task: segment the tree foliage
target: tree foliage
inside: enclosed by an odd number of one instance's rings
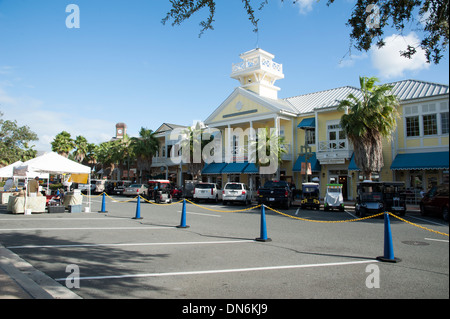
[[[53,151],[67,158],[69,154],[75,147],[75,141],[71,138],[71,134],[65,131],[60,132],[51,143],[52,147],[52,151]]]
[[[351,17],[346,24],[351,27],[352,31],[350,35],[351,41],[354,41],[354,46],[359,50],[368,51],[375,40],[378,47],[382,47],[386,44],[383,39],[384,32],[388,26],[394,28],[402,34],[406,27],[411,27],[423,33],[421,42],[415,46],[407,45],[401,55],[407,58],[410,58],[417,53],[417,48],[421,48],[426,52],[427,62],[433,61],[437,65],[444,55],[441,54],[447,50],[449,41],[449,23],[448,0],[380,0],[376,1],[370,0],[358,0],[353,10]],[[369,5],[376,4],[378,9],[374,11],[368,10]],[[367,22],[373,16],[376,20],[375,26]],[[332,4],[336,0],[329,0],[328,5]]]
[[[382,142],[383,138],[391,138],[396,128],[397,122],[399,101],[395,95],[390,94],[392,87],[387,85],[376,86],[377,78],[360,77],[361,98],[351,94],[344,100],[339,103],[338,110],[347,112],[342,117],[340,123],[343,130],[348,138],[353,144],[356,164],[362,171],[365,178],[369,180],[371,179],[372,172],[379,172],[384,165],[382,151]]]
[[[132,151],[132,157],[136,159],[137,167],[141,170],[145,172],[150,172],[153,159],[159,149],[159,142],[156,136],[157,133],[152,131],[153,130],[142,127],[139,132],[139,137],[135,137],[131,138],[131,142],[130,146]]]
[[[1,119],[4,113],[0,113],[0,166],[4,165],[6,166],[19,160],[24,161],[28,160],[36,156],[37,151],[33,149],[34,145],[30,146],[30,142],[39,140],[36,133],[32,132],[28,126],[18,126],[17,121],[5,120]]]
[[[361,51],[368,51],[376,40],[376,46],[381,47],[385,45],[383,38],[385,30],[391,27],[402,33],[408,26],[422,33],[421,43],[416,45],[405,45],[405,50],[401,52],[402,57],[409,58],[416,54],[419,47],[426,51],[427,62],[439,63],[448,47],[449,39],[449,27],[448,0],[357,0],[347,24],[351,28],[350,39],[351,45]],[[170,0],[172,8],[162,20],[163,25],[169,20],[173,20],[172,25],[179,25],[196,13],[208,7],[209,13],[208,18],[200,23],[201,28],[200,37],[206,30],[213,30],[213,24],[216,11],[216,0]],[[256,18],[255,8],[261,11],[270,0],[255,0],[256,4],[249,0],[242,0],[246,12],[255,32],[258,32],[259,19]],[[332,5],[336,0],[328,0],[327,5]],[[377,23],[368,23],[373,17]],[[370,5],[376,4],[375,10]],[[300,0],[292,0],[294,4]]]

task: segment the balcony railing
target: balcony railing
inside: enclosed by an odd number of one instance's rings
[[[334,140],[332,141],[323,141],[319,142],[319,151],[322,152],[327,152],[339,150],[349,150],[348,140]]]
[[[317,158],[321,164],[343,164],[347,160],[351,158],[353,152],[353,148],[347,140],[331,140],[326,141],[320,141],[318,147]]]
[[[277,73],[281,75],[283,73],[283,69],[282,64],[277,63],[272,61],[272,60],[262,57],[255,57],[255,58],[239,62],[232,65],[232,74],[250,70],[251,69],[261,68],[261,69],[273,72],[273,73]]]

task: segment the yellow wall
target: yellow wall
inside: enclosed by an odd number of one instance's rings
[[[266,114],[272,112],[272,111],[245,97],[241,95],[238,95],[226,106],[223,109],[211,122],[212,125],[215,122],[223,121],[228,119],[233,120],[237,119],[251,115],[253,116],[261,114]],[[224,118],[223,115],[227,115],[241,112],[250,111],[252,110],[257,110],[256,113],[234,116],[231,118]],[[236,109],[237,102],[242,102],[242,107],[240,110]]]

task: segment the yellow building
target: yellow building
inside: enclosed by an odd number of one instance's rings
[[[203,179],[222,184],[228,181],[238,181],[245,182],[255,191],[266,176],[261,176],[254,164],[248,162],[248,143],[256,138],[249,129],[272,128],[280,135],[284,137],[287,144],[283,161],[274,177],[294,183],[300,188],[302,181],[320,181],[322,194],[324,194],[326,184],[333,181],[344,185],[344,198],[354,200],[356,192],[356,184],[361,178],[357,167],[352,159],[353,149],[340,126],[340,119],[343,113],[337,111],[337,105],[351,93],[361,97],[360,89],[348,86],[282,99],[278,98],[279,87],[275,86],[276,81],[284,78],[283,65],[273,61],[275,56],[259,48],[239,55],[242,61],[232,65],[231,78],[238,80],[240,84],[208,117],[204,122],[208,127],[220,130],[224,149],[228,147],[232,150],[232,163],[226,163],[224,150],[222,163],[209,163],[203,171]],[[374,176],[380,180],[405,181],[407,187],[416,189],[416,194],[420,188],[428,189],[430,185],[448,181],[449,129],[449,112],[448,108],[449,88],[445,85],[412,80],[390,83],[401,104],[399,111],[401,115],[396,132],[391,140],[386,140],[383,145],[384,168]],[[311,167],[311,175],[304,175],[301,170],[302,164],[305,160],[305,152]],[[231,133],[240,129],[244,132],[243,143]]]

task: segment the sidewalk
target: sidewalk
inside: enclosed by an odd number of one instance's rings
[[[43,273],[34,268],[27,262],[0,244],[0,299],[82,299],[70,290],[55,281]]]
[[[32,299],[33,297],[24,289],[20,286],[18,282],[17,282],[0,267],[0,299]]]

